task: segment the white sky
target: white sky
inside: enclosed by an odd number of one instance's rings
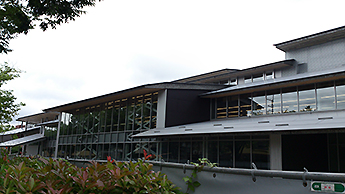
[[[15,51],[7,55],[0,53],[0,62],[7,62],[11,65],[24,71],[21,77],[8,83],[4,88],[13,90],[18,100],[27,104],[20,112],[19,117],[38,113],[44,109],[145,84],[174,80],[186,77],[226,68],[241,69],[269,63],[284,60],[284,53],[271,45],[344,25],[344,14],[345,0],[330,0],[326,1],[312,0],[246,0],[242,1],[220,0],[109,0],[105,0],[97,3],[95,7],[87,8],[88,13],[67,24],[59,25],[56,30],[50,30],[43,32],[39,29],[32,30],[26,35],[20,35],[17,39],[10,41],[10,48]]]

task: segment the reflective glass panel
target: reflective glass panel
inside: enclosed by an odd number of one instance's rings
[[[251,167],[250,162],[250,141],[235,141],[235,167],[238,168],[249,168]]]
[[[266,105],[265,92],[256,92],[254,93],[253,94],[252,101],[253,111],[252,109],[252,114],[253,116],[262,115],[266,114]]]
[[[252,144],[252,162],[256,165],[258,169],[269,169],[270,164],[269,159],[269,141],[253,141]]]
[[[188,160],[191,161],[191,143],[190,141],[186,141],[184,142],[180,142],[180,163],[187,163]]]
[[[321,83],[317,84],[317,108],[319,111],[326,110],[331,110],[335,109],[335,93],[334,82],[332,81],[333,82],[329,82]]]
[[[217,118],[226,118],[226,97],[222,97],[224,98],[218,98],[217,101]]]
[[[275,89],[277,90],[271,90],[267,91],[267,99],[266,97],[267,105],[267,114],[280,114],[281,112],[281,100],[280,89]]]
[[[233,167],[233,141],[219,141],[219,166],[222,167]]]
[[[283,88],[282,91],[283,113],[290,113],[297,112],[298,108],[297,101],[297,94],[296,87],[293,87],[289,88]]]
[[[315,89],[315,85],[313,84],[309,84],[311,85],[300,86],[298,87],[299,93],[299,109],[301,112],[306,111],[314,111],[316,110],[316,106]]]
[[[169,154],[168,154],[169,156],[168,161],[171,162],[176,162],[177,164],[178,160],[179,144],[179,142],[169,142]]]
[[[239,110],[238,101],[238,96],[230,96],[228,99],[228,118],[234,117],[238,117],[238,108]]]
[[[338,81],[336,82],[336,86],[337,102],[337,109],[345,109],[345,80],[340,80],[342,81]]]
[[[192,144],[192,162],[198,162],[199,157],[201,160],[203,157],[203,142],[201,141],[193,141]]]
[[[209,141],[208,144],[207,158],[211,161],[210,162],[214,163],[218,163],[218,142],[216,141]]]
[[[240,115],[241,117],[246,116],[250,116],[252,115],[251,106],[251,94],[242,94],[244,95],[240,95]]]

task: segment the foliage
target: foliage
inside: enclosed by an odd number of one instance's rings
[[[64,160],[57,160],[41,158],[37,159],[32,158],[18,157],[9,162],[7,154],[2,153],[2,160],[0,160],[0,193],[32,193],[55,194],[72,193],[88,194],[97,193],[101,194],[134,193],[181,193],[178,189],[172,182],[168,180],[166,175],[152,170],[152,164],[145,163],[140,160],[136,163],[130,162],[117,162],[110,159],[105,163],[90,162],[89,166],[85,168],[80,168],[71,164]]]
[[[192,172],[191,176],[189,176],[183,177],[183,182],[184,180],[188,187],[186,193],[190,192],[188,191],[190,190],[194,192],[196,188],[200,186],[201,185],[200,182],[196,181],[198,171],[199,172],[201,172],[205,165],[206,166],[212,168],[217,166],[217,163],[212,163],[206,158],[199,158],[199,163],[197,163],[191,162],[192,165],[194,165],[194,168]]]
[[[13,117],[18,114],[18,110],[19,111],[21,106],[25,106],[25,104],[20,102],[19,104],[15,103],[16,98],[13,94],[13,90],[0,90],[0,132],[2,131],[6,131],[12,129],[8,122],[11,122]],[[0,66],[0,88],[9,81],[14,79],[15,78],[19,77],[19,75],[21,71],[14,69],[16,68],[11,67],[6,63],[5,63]]]
[[[35,28],[35,22],[39,22],[39,27],[44,31],[50,27],[54,29],[58,25],[69,22],[84,13],[83,8],[86,6],[94,6],[97,0],[1,0],[0,5],[0,24],[1,28],[0,41],[0,53],[6,53],[11,51],[8,46],[10,40],[16,37],[17,35],[22,33],[27,34],[29,30]]]

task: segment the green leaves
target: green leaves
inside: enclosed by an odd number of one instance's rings
[[[82,10],[85,6],[94,6],[97,0],[26,0],[2,0],[0,3],[0,53],[7,53],[11,51],[9,48],[9,41],[14,38],[19,34],[23,33],[26,34],[29,30],[35,28],[34,23],[38,21],[40,28],[44,31],[49,28],[56,28],[56,26],[74,20],[82,14],[86,12]]]
[[[183,177],[183,181],[187,184],[188,187],[186,193],[190,192],[188,191],[190,190],[194,192],[196,188],[200,186],[201,185],[199,181],[193,180],[197,178],[197,173],[202,171],[202,170],[204,167],[205,166],[212,168],[217,166],[217,163],[212,163],[206,158],[200,158],[198,159],[199,163],[197,163],[191,162],[192,165],[194,165],[194,169],[193,170],[190,177],[189,176]]]
[[[24,103],[20,103],[16,104],[15,102],[16,98],[13,94],[13,90],[0,90],[0,132],[5,131],[12,129],[12,128],[9,124],[9,122],[11,122],[13,117],[18,114],[18,110],[19,111],[21,106],[25,106],[25,104]],[[0,65],[0,88],[9,81],[14,79],[14,78],[18,77],[21,72],[21,71],[15,69],[15,68],[11,67],[6,63]]]
[[[152,171],[152,165],[142,161],[134,162],[115,162],[115,164],[109,162],[103,163],[92,162],[85,168],[79,168],[65,161],[41,158],[37,159],[16,157],[9,163],[3,163],[0,169],[0,193],[29,193],[58,194],[75,193],[90,194],[95,193],[99,194],[120,193],[149,193],[153,194],[160,193],[181,193],[177,187],[169,180],[166,175],[159,172]]]

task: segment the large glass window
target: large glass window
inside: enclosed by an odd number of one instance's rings
[[[283,88],[282,92],[283,112],[284,113],[293,113],[298,111],[297,96],[297,94],[296,87],[293,87],[289,88]]]
[[[280,114],[281,112],[281,98],[280,89],[274,89],[276,90],[271,90],[267,91],[267,99],[266,97],[267,105],[267,114]]]
[[[251,112],[252,108],[251,107],[251,94],[242,94],[244,95],[240,95],[240,116],[242,117],[246,116],[250,116],[252,115]]]
[[[229,97],[228,98],[228,116],[229,118],[234,117],[238,117],[239,106],[238,105],[238,96],[231,96]]]
[[[299,109],[301,112],[306,111],[315,111],[316,109],[315,89],[315,85],[313,84],[309,84],[311,85],[300,86],[298,87],[299,93]]]
[[[262,92],[257,92],[253,93],[252,101],[253,105],[252,115],[262,115],[266,114],[266,102],[265,93],[264,91]]]
[[[337,109],[345,109],[345,80],[340,80],[342,81],[337,81],[336,84],[336,91],[337,105]]]
[[[252,141],[252,162],[255,163],[258,169],[270,169],[269,162],[270,155],[269,154],[269,141],[263,141],[256,140]]]
[[[238,168],[250,168],[250,148],[250,141],[235,141],[235,167]]]
[[[226,108],[227,110],[226,103],[226,97],[222,97],[224,98],[218,98],[217,101],[217,118],[226,118]]]
[[[326,82],[317,84],[317,109],[321,111],[322,110],[331,110],[335,109],[335,92],[334,83],[333,81],[331,82]]]
[[[180,143],[180,163],[187,163],[187,161],[191,161],[191,144],[190,137],[188,142],[188,140],[184,140],[184,138]],[[169,160],[170,162],[170,157]]]
[[[225,137],[220,137],[219,144],[219,166],[222,167],[233,167],[233,141],[232,136],[223,136]],[[216,151],[215,149],[214,151]],[[210,150],[209,151],[210,153]]]

